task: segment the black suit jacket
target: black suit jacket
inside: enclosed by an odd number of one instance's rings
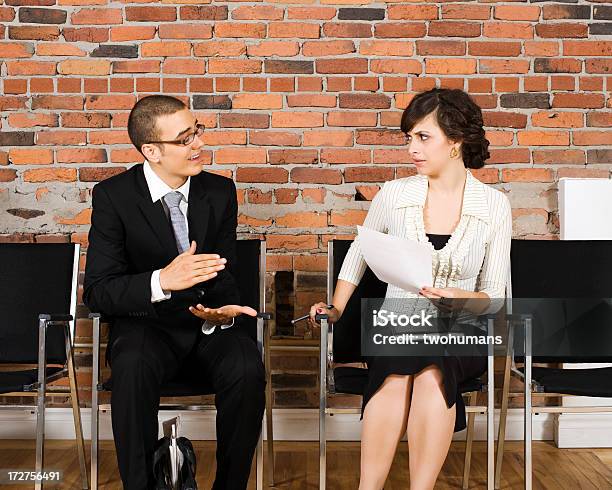
[[[226,267],[213,279],[199,284],[187,290],[173,292],[170,299],[152,304],[150,282],[153,271],[165,267],[179,254],[171,225],[159,200],[153,204],[145,178],[142,164],[138,164],[127,171],[97,184],[93,190],[93,209],[85,274],[83,300],[91,311],[100,312],[112,320],[107,359],[114,339],[126,328],[156,329],[164,335],[179,357],[183,357],[191,350],[201,330],[202,321],[188,312],[188,307],[199,303],[213,307],[229,304],[239,304],[240,300],[235,278],[237,209],[236,188],[231,179],[205,172],[191,178],[188,202],[189,239],[197,242],[197,253],[215,253],[227,259]]]

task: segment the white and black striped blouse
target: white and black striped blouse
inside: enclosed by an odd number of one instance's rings
[[[466,290],[484,292],[491,298],[504,298],[509,270],[512,229],[511,208],[508,199],[502,192],[482,183],[468,171],[460,220],[447,243],[441,250],[434,250],[426,235],[423,217],[423,211],[428,189],[428,177],[419,175],[387,182],[372,201],[363,226],[378,231],[428,244],[432,247],[433,256],[432,265],[433,286],[437,288],[454,287]],[[365,272],[366,264],[360,249],[359,239],[357,237],[351,246],[340,271],[339,278],[357,285]],[[418,296],[389,284],[386,298],[409,298]]]

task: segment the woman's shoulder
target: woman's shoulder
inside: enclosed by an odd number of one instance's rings
[[[489,210],[492,215],[498,215],[511,212],[511,207],[510,202],[506,194],[502,191],[490,185],[481,182],[480,184],[482,188],[487,201]]]
[[[469,195],[468,205],[483,218],[488,217],[489,223],[495,224],[506,221],[511,214],[511,207],[508,198],[503,192],[488,184],[486,184],[477,179],[472,173],[468,171],[468,180],[466,183],[466,195]]]
[[[398,192],[408,191],[412,189],[417,189],[427,186],[427,177],[418,174],[416,175],[410,176],[396,179],[385,182],[381,190],[385,191],[387,193],[392,194]]]
[[[384,183],[376,198],[386,206],[392,208],[402,207],[406,204],[424,202],[424,196],[427,190],[427,178],[420,175],[415,175],[407,177],[391,180]]]
[[[502,191],[488,184],[483,184],[484,187],[489,199],[495,202],[509,204],[509,200],[506,194]]]

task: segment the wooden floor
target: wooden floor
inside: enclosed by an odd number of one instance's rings
[[[612,450],[574,449],[557,450],[552,443],[536,442],[534,446],[534,489],[555,489],[564,490],[591,489],[596,490],[612,488]],[[318,485],[318,444],[314,442],[277,442],[275,446],[276,458],[276,489],[316,489]],[[359,463],[359,443],[328,443],[327,484],[329,489],[356,489],[358,485]],[[80,489],[78,463],[72,441],[47,441],[45,453],[45,470],[64,470],[64,479],[61,485],[47,484],[44,488]],[[4,440],[0,442],[0,468],[19,468],[25,470],[34,470],[34,441]],[[522,444],[514,442],[508,442],[504,460],[502,483],[503,489],[519,489],[523,487]],[[463,442],[455,442],[452,446],[436,487],[440,489],[460,489],[463,469]],[[122,489],[117,471],[114,447],[111,441],[105,441],[101,443],[100,488],[116,490]],[[194,441],[198,464],[198,482],[202,490],[211,488],[214,475],[214,442]],[[407,466],[408,453],[403,443],[394,461],[385,490],[407,489],[409,482]],[[484,443],[477,442],[474,447],[470,489],[486,489],[486,455]],[[22,485],[16,486],[0,485],[2,489],[21,490],[28,487]],[[248,489],[255,489],[254,465]]]

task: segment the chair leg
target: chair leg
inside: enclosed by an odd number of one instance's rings
[[[532,417],[533,415],[531,405],[531,393],[529,387],[529,392],[525,396],[530,399],[526,404],[527,406],[525,412],[526,421],[525,434],[525,490],[532,490]]]
[[[258,443],[256,449],[256,490],[263,490],[263,431],[260,431]]]
[[[89,485],[86,462],[84,441],[83,436],[82,424],[77,386],[72,347],[69,332],[66,330],[67,340],[66,338],[67,365],[68,369],[73,417],[75,429],[75,433],[79,463],[81,475],[81,488],[85,490],[89,490]]]
[[[525,436],[524,460],[525,466],[525,490],[532,490],[532,417],[533,413],[532,408],[532,364],[531,341],[531,318],[528,317],[525,321],[525,354],[524,371],[525,375],[524,384],[524,416],[525,426],[524,430]]]
[[[319,397],[319,464],[320,468],[319,475],[320,479],[319,484],[319,490],[326,490],[326,417],[327,395],[327,375],[328,329],[327,317],[321,320],[321,342],[320,353],[319,390],[320,388]]]
[[[493,347],[489,345],[489,354],[487,358],[488,367],[487,372],[487,409],[486,414],[487,438],[487,490],[494,490],[494,474],[495,470],[494,447],[494,440],[495,436],[494,429],[495,402],[494,379],[494,362]],[[493,331],[492,324],[492,319],[488,322],[490,326],[489,330],[491,336]]]
[[[275,459],[274,450],[273,425],[272,394],[271,388],[266,395],[266,420],[267,438],[268,468],[268,486],[273,487],[275,484]]]
[[[99,446],[99,411],[97,397],[97,391],[96,393],[96,398],[95,403],[92,395],[91,420],[91,490],[97,490],[98,486],[98,468]]]
[[[501,475],[503,460],[507,418],[509,397],[509,388],[511,377],[511,356],[506,356],[502,389],[502,397],[501,402],[498,435],[496,460],[495,471],[495,489],[499,489],[501,484]]]
[[[469,480],[471,461],[472,449],[474,434],[475,413],[473,412],[468,413],[467,426],[466,443],[464,461],[464,470],[462,488],[464,490],[469,489]],[[477,401],[478,392],[472,392],[470,396],[469,405],[474,406]]]
[[[90,462],[91,468],[91,490],[97,490],[98,486],[98,463],[99,451],[98,447],[99,443],[99,393],[98,389],[99,377],[100,338],[100,318],[97,314],[96,316],[89,317],[93,319],[93,348],[92,371],[91,400],[91,458]]]
[[[44,448],[45,426],[45,405],[46,383],[46,330],[48,320],[40,316],[39,321],[38,380],[37,397],[37,405],[36,414],[37,418],[36,425],[36,440],[35,469],[36,473],[42,473],[44,462]],[[42,480],[35,480],[35,490],[42,490]]]
[[[266,443],[268,450],[268,486],[273,488],[274,484],[274,432],[272,428],[272,408],[266,411]]]
[[[266,379],[266,387],[265,400],[266,406],[265,411],[266,415],[267,457],[268,479],[268,486],[273,487],[275,484],[275,462],[274,449],[273,426],[273,395],[271,373],[270,337],[269,330],[264,331],[264,363]]]
[[[44,442],[45,432],[44,428],[45,424],[45,387],[41,386],[38,390],[37,416],[36,427],[36,455],[35,470],[37,474],[42,473],[44,462]],[[42,490],[42,480],[36,480],[35,485],[35,490]]]
[[[326,490],[326,431],[325,433],[326,418],[325,409],[319,411],[319,459],[320,473],[319,490]]]

